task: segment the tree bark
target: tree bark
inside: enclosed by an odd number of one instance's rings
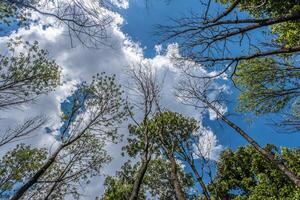
[[[197,180],[199,183],[202,189],[206,200],[210,200],[210,196],[207,188],[205,183],[204,182],[202,178],[199,174],[194,164],[195,163],[189,163],[191,167],[191,168],[195,175]]]
[[[176,197],[179,200],[186,200],[185,195],[182,189],[182,187],[179,181],[177,174],[177,164],[175,160],[173,155],[169,153],[168,152],[168,157],[170,161],[171,165],[171,182],[174,188]]]
[[[214,111],[217,115],[219,117],[228,125],[232,128],[238,133],[245,139],[260,153],[275,166],[284,174],[298,187],[300,188],[300,178],[295,175],[284,163],[277,161],[273,155],[269,153],[264,149],[252,138],[238,126],[228,119],[215,108],[212,104],[207,101],[203,101],[208,107]]]
[[[136,200],[138,199],[138,195],[144,178],[146,172],[150,161],[151,159],[151,157],[147,158],[147,153],[142,160],[142,162],[139,170],[135,178],[134,184],[133,185],[133,189],[130,196],[129,200]]]

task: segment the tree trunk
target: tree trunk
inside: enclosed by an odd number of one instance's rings
[[[295,175],[284,163],[277,161],[273,155],[269,153],[264,149],[253,139],[245,132],[239,127],[228,119],[215,108],[212,104],[207,101],[203,101],[205,104],[217,114],[217,116],[221,118],[225,123],[231,127],[237,132],[245,139],[259,152],[268,160],[275,166],[293,182],[296,186],[300,188],[300,178]]]
[[[149,162],[150,162],[151,158],[152,157],[147,158],[147,156],[146,154],[142,160],[140,168],[135,178],[135,180],[133,185],[133,189],[130,196],[129,200],[136,200],[138,199],[138,195],[144,178],[144,176],[147,170]]]
[[[179,200],[185,200],[186,198],[181,186],[177,175],[178,175],[177,170],[177,164],[173,156],[173,155],[168,153],[168,157],[170,161],[171,165],[171,182],[174,188],[176,197]]]
[[[12,200],[17,200],[21,198],[27,190],[31,187],[36,183],[37,183],[38,179],[42,177],[49,167],[55,162],[56,158],[61,151],[62,150],[66,147],[72,144],[81,138],[82,135],[87,131],[89,127],[94,121],[93,119],[75,138],[64,144],[61,144],[57,149],[49,158],[45,164],[35,173],[33,177],[28,180],[22,187],[18,189],[14,195],[9,199]]]
[[[196,178],[200,185],[202,189],[206,200],[210,200],[210,196],[207,188],[205,183],[204,182],[202,178],[199,174],[198,171],[197,171],[195,166],[194,163],[189,163],[191,167],[192,170],[196,176]]]
[[[47,170],[55,161],[56,158],[60,152],[65,146],[63,145],[61,145],[53,154],[41,168],[36,172],[32,178],[28,181],[19,189],[17,191],[10,199],[11,200],[17,200],[21,198],[27,190],[35,184],[38,180]]]

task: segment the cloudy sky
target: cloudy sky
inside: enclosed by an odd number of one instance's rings
[[[212,116],[204,115],[198,110],[180,104],[173,96],[173,87],[177,80],[179,75],[171,60],[170,55],[174,53],[178,53],[176,44],[172,43],[160,46],[158,37],[153,35],[154,29],[154,25],[168,23],[168,18],[173,17],[180,16],[191,11],[196,12],[200,7],[197,0],[178,0],[169,2],[158,0],[148,1],[147,6],[143,0],[115,0],[119,6],[116,12],[109,13],[114,19],[112,26],[108,28],[107,32],[109,43],[113,44],[113,47],[105,45],[101,46],[97,49],[86,48],[80,45],[71,48],[69,39],[65,33],[64,27],[49,27],[45,29],[41,24],[33,25],[28,29],[21,29],[10,32],[10,35],[0,37],[1,52],[5,50],[5,44],[8,38],[14,36],[22,36],[25,40],[32,41],[37,40],[40,44],[41,48],[47,49],[51,58],[55,59],[62,68],[63,84],[54,92],[48,95],[42,97],[33,105],[24,106],[20,109],[14,110],[2,111],[0,124],[2,127],[9,126],[22,120],[31,115],[33,116],[41,114],[47,115],[50,119],[47,126],[54,130],[60,126],[61,103],[70,95],[73,87],[78,83],[85,80],[89,81],[95,73],[104,72],[116,74],[121,83],[126,84],[126,71],[128,67],[141,62],[148,62],[157,71],[158,76],[165,77],[163,84],[163,96],[162,101],[163,105],[174,111],[197,118],[202,126],[206,129],[207,135],[201,142],[209,146],[214,146],[211,158],[216,159],[219,151],[223,148],[231,147],[235,148],[239,145],[246,144],[244,140],[224,125],[217,122]],[[245,116],[235,115],[230,117],[249,133],[263,145],[271,141],[274,145],[296,147],[300,138],[299,134],[280,134],[275,132],[271,127],[266,125],[271,116],[252,121],[255,127],[247,122]],[[37,136],[26,141],[36,146],[48,148],[56,143],[53,135],[40,131]],[[104,169],[103,173],[110,174],[119,168],[124,159],[120,155],[120,145],[107,147],[114,158],[111,164]],[[88,196],[87,199],[91,199],[101,194],[104,188],[100,185],[104,178],[98,178],[93,180],[92,184],[86,188],[85,192]],[[237,91],[229,90],[228,92],[234,101]],[[230,112],[234,111],[233,104],[228,104],[227,108]],[[14,145],[8,147],[0,153],[2,154]],[[52,19],[44,18],[42,20],[49,22]],[[125,126],[120,131],[126,132]]]

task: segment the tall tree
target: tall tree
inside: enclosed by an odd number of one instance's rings
[[[85,149],[79,146],[86,139],[93,136],[94,138],[91,143],[98,141],[100,142],[116,138],[116,133],[117,127],[115,126],[124,119],[126,112],[124,111],[125,103],[122,97],[122,92],[119,86],[115,84],[115,76],[109,76],[102,74],[98,74],[89,85],[84,83],[75,93],[71,101],[71,109],[64,117],[65,122],[60,133],[60,138],[61,142],[56,149],[47,159],[39,169],[12,195],[11,199],[19,199],[38,182],[55,163],[55,162],[69,147],[71,151],[74,144],[79,152]],[[79,162],[84,162],[84,159],[79,159]],[[87,156],[91,156],[85,152],[84,152]],[[97,148],[95,150],[97,153]]]
[[[167,158],[170,163],[170,168],[171,182],[173,185],[175,192],[177,200],[183,200],[187,198],[187,197],[178,176],[179,166],[176,160],[177,152],[180,147],[180,139],[184,140],[193,132],[197,129],[197,124],[195,120],[184,117],[180,114],[168,111],[164,112],[160,112],[156,114],[152,121],[153,127],[153,133],[156,137],[157,143],[163,153],[163,155]]]
[[[225,74],[233,80],[233,84],[241,90],[238,107],[239,111],[261,114],[272,112],[284,112],[282,123],[280,121],[275,123],[283,129],[286,124],[288,130],[295,130],[300,121],[295,121],[290,118],[292,114],[288,107],[296,100],[299,95],[299,63],[297,57],[300,51],[299,35],[300,31],[300,17],[299,13],[300,6],[299,2],[294,0],[284,1],[275,1],[269,0],[263,1],[249,0],[251,1],[239,0],[204,0],[201,1],[203,8],[201,13],[192,15],[183,19],[173,20],[174,23],[169,26],[159,26],[159,31],[162,35],[164,39],[177,39],[183,57],[177,59],[183,59],[192,60],[199,63],[209,71],[215,70],[216,73],[202,76],[202,78],[213,78],[221,76]],[[295,123],[294,128],[290,127]]]
[[[201,143],[201,137],[205,137],[208,130],[204,128],[200,128],[198,123],[195,119],[191,118],[187,118],[177,113],[168,112],[170,113],[164,113],[159,116],[160,119],[154,119],[155,123],[158,127],[154,130],[159,133],[161,131],[161,136],[159,136],[159,144],[162,145],[162,149],[167,152],[166,156],[169,158],[171,154],[176,160],[180,160],[185,166],[191,170],[191,173],[196,180],[200,186],[203,194],[203,198],[208,200],[210,197],[204,178],[205,175],[211,178],[212,176],[212,170],[211,168],[214,164],[211,157],[212,147],[208,146],[210,145]],[[165,116],[168,119],[164,119]],[[204,142],[210,142],[209,140]]]
[[[85,136],[67,147],[63,150],[52,165],[38,181],[22,198],[23,199],[62,199],[68,198],[79,199],[82,197],[80,186],[88,185],[90,180],[94,176],[99,175],[104,165],[108,163],[111,159],[105,149],[104,141],[102,141],[90,134],[86,134]]]
[[[236,124],[227,117],[221,109],[222,107],[222,92],[221,88],[211,86],[211,80],[204,82],[204,79],[197,77],[191,78],[191,76],[186,76],[188,77],[183,77],[177,87],[177,94],[183,102],[189,105],[206,110],[206,109],[211,111],[216,114],[217,117],[230,127],[237,133],[241,136],[250,144],[267,160],[275,167],[277,168],[286,176],[297,186],[300,187],[300,179],[298,175],[294,172],[284,163],[280,162],[271,154],[260,146],[252,137]],[[219,91],[221,94],[218,95]]]
[[[158,109],[160,90],[159,84],[154,71],[151,69],[151,65],[148,63],[141,63],[138,65],[133,67],[129,70],[130,84],[129,96],[134,96],[129,98],[132,106],[130,112],[130,116],[133,123],[129,125],[129,136],[127,140],[128,144],[124,146],[124,148],[130,157],[137,157],[140,161],[140,165],[138,168],[130,197],[128,198],[131,200],[137,200],[142,183],[149,164],[154,154],[157,149],[154,141],[153,136],[150,131],[149,120]],[[132,112],[136,111],[136,117]]]
[[[143,182],[139,191],[138,199],[146,199],[146,197],[156,198],[162,200],[171,200],[176,199],[173,186],[171,182],[170,169],[170,164],[167,160],[159,158],[153,158],[150,162],[144,177]],[[106,178],[105,183],[105,191],[101,198],[104,200],[123,200],[129,198],[135,181],[135,175],[138,171],[140,163],[133,164],[130,162],[126,162],[116,174],[114,177],[110,176]],[[182,170],[180,169],[179,175],[182,185],[187,188],[192,188],[194,184],[191,176]]]

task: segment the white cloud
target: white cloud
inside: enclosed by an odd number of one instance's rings
[[[196,133],[199,137],[199,139],[198,144],[194,146],[195,155],[196,157],[200,155],[202,158],[202,156],[207,159],[214,160],[218,160],[220,154],[223,149],[224,149],[223,146],[218,144],[218,141],[216,135],[214,135],[214,134],[210,128],[206,127],[204,127],[200,122],[200,127],[198,132]]]

